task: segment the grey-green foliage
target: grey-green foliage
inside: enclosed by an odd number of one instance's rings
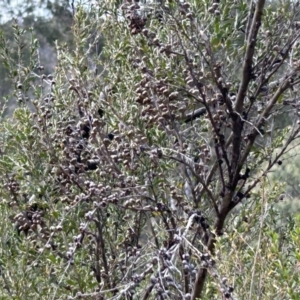
[[[294,147],[291,147],[291,151],[287,153],[276,167],[272,173],[270,177],[271,180],[275,180],[280,182],[284,182],[286,185],[286,197],[291,200],[292,199],[298,200],[300,195],[300,190],[299,171],[300,163],[299,156],[298,141],[296,141]]]
[[[22,36],[22,62],[19,64],[29,64],[30,56],[30,40],[32,36],[39,41],[39,53],[38,51],[39,60],[43,62],[43,66],[47,74],[52,73],[56,62],[55,42],[63,43],[72,50],[72,34],[71,30],[72,20],[72,15],[71,8],[66,1],[56,1],[52,3],[49,1],[47,6],[43,5],[43,10],[33,1],[23,1],[22,6],[16,6],[12,3],[8,2],[4,4],[3,8],[10,17],[6,19],[0,26],[3,35],[6,40],[6,46],[9,51],[11,59],[18,60],[19,43],[16,39],[15,33],[11,27],[17,22],[21,30],[26,28],[27,33]],[[0,59],[1,63],[0,70],[1,78],[0,97],[2,105],[5,97],[12,93],[18,80],[15,75],[11,71],[11,67],[8,68],[7,61],[3,56]],[[11,110],[16,104],[14,100],[10,98],[6,113],[10,114]],[[31,34],[27,31],[30,27]]]

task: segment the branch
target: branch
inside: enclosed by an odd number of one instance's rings
[[[245,95],[250,81],[251,80],[252,70],[253,57],[255,50],[256,43],[257,39],[258,31],[261,25],[261,22],[265,0],[258,0],[256,6],[255,13],[253,18],[251,27],[247,44],[248,44],[244,60],[242,81],[240,86],[236,101],[235,110],[240,113],[242,112]]]
[[[186,115],[185,114],[185,118],[184,123],[188,123],[191,122],[197,118],[198,118],[204,115],[206,112],[207,111],[206,108],[202,107],[202,108],[197,109],[191,112]]]
[[[256,6],[255,12],[251,27],[247,44],[247,47],[243,66],[242,79],[237,96],[236,100],[235,109],[236,113],[234,112],[231,114],[232,122],[233,139],[232,144],[232,164],[231,166],[234,173],[240,159],[241,145],[241,137],[243,129],[243,123],[238,114],[241,114],[243,110],[245,97],[248,89],[248,86],[252,78],[253,72],[252,68],[253,60],[257,38],[258,32],[261,25],[261,22],[264,4],[265,4],[265,0],[258,0]],[[233,187],[231,183],[232,189]]]
[[[187,166],[193,175],[200,183],[203,187],[203,188],[206,192],[212,203],[217,217],[218,215],[219,217],[219,212],[217,202],[212,192],[208,187],[205,182],[201,177],[202,176],[198,175],[192,167],[182,159],[171,156],[164,155],[164,157],[174,160],[183,164]]]
[[[271,99],[269,103],[260,117],[255,127],[258,128],[262,125],[264,121],[269,115],[272,109],[278,100],[281,95],[282,95],[284,91],[288,89],[290,85],[289,78],[288,79],[284,81],[282,85],[278,88],[275,94]],[[251,134],[251,138],[248,143],[239,162],[239,165],[237,169],[236,168],[235,179],[236,179],[242,167],[246,160],[258,134],[258,133],[255,128],[254,128]]]
[[[99,251],[101,248],[101,252],[102,260],[105,272],[107,276],[105,279],[106,283],[107,283],[109,288],[111,288],[111,285],[109,275],[109,268],[106,256],[105,244],[103,236],[103,230],[101,222],[101,215],[99,209],[97,209],[97,221],[96,219],[94,220],[96,224],[98,230],[96,244],[97,242],[96,248],[97,246],[96,253],[96,258],[98,261],[96,261],[96,269],[97,273],[96,274],[96,278],[98,282],[102,282],[101,281],[99,266],[99,262],[100,251]]]

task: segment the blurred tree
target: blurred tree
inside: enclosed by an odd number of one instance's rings
[[[0,18],[3,20],[0,26],[0,29],[4,34],[12,54],[11,57],[17,59],[18,46],[14,37],[12,26],[16,21],[22,28],[31,28],[34,35],[39,42],[39,64],[43,66],[47,74],[52,73],[56,62],[56,57],[55,42],[64,43],[66,47],[72,48],[72,9],[68,1],[63,0],[47,1],[4,1],[2,8],[5,13],[5,17]],[[0,80],[5,83],[0,86],[0,98],[2,103],[5,96],[7,96],[13,91],[13,85],[17,83],[10,75],[4,64],[2,63],[0,57]],[[22,60],[26,63],[28,63],[30,49],[27,47],[30,36],[28,33],[22,37],[24,45]],[[7,114],[15,104],[12,98],[9,100]]]

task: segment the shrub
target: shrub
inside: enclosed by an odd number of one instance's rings
[[[12,60],[9,66],[16,79],[16,94],[20,104],[11,119],[4,121],[1,130],[2,156],[0,162],[2,187],[2,262],[3,298],[26,299],[32,297],[43,299],[215,299],[235,299],[235,289],[241,297],[257,294],[265,299],[284,298],[297,299],[297,254],[299,222],[281,224],[274,204],[282,193],[282,185],[267,185],[265,177],[299,135],[297,111],[299,78],[297,6],[292,1],[272,7],[261,0],[249,4],[245,1],[221,1],[210,4],[206,1],[170,1],[162,4],[131,2],[121,3],[103,0],[88,8],[77,7],[73,28],[75,51],[57,45],[58,62],[53,75],[44,74],[35,46],[31,46],[32,63],[26,66]],[[295,114],[290,128],[273,128],[285,107],[291,107]],[[94,50],[103,37],[106,44],[100,56]],[[2,52],[8,55],[9,51],[3,43]],[[23,34],[16,25],[16,34]],[[37,85],[32,74],[40,80]]]

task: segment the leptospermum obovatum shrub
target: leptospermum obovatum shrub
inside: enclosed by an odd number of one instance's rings
[[[31,46],[34,64],[22,65],[20,45],[19,61],[9,60],[9,51],[3,42],[2,53],[16,79],[16,95],[20,103],[12,119],[6,122],[1,131],[2,147],[1,170],[3,186],[1,191],[3,199],[2,208],[3,219],[11,221],[3,224],[3,297],[21,299],[38,296],[43,299],[180,299],[215,298],[236,299],[233,282],[240,293],[242,282],[234,280],[236,269],[224,261],[232,249],[226,237],[234,238],[237,231],[242,242],[251,236],[259,254],[261,236],[276,232],[264,230],[266,201],[275,202],[280,196],[281,188],[274,189],[267,199],[264,191],[266,177],[274,165],[282,163],[281,157],[298,137],[299,129],[297,112],[300,59],[298,52],[298,3],[285,3],[271,6],[263,1],[226,1],[212,2],[199,1],[151,3],[128,2],[122,3],[103,0],[88,8],[77,8],[73,29],[76,47],[73,53],[61,44],[57,48],[57,65],[53,75],[45,74],[34,41]],[[258,291],[266,297],[271,297],[267,289],[255,281],[256,271],[255,267],[244,287],[252,295]],[[291,119],[289,128],[276,128],[276,122],[289,109]],[[105,36],[106,46],[99,57],[92,57],[101,35]],[[239,231],[248,221],[262,235]],[[236,247],[242,255],[246,246],[240,242]],[[252,255],[253,266],[259,266],[258,256]],[[248,257],[241,257],[239,264],[243,267]],[[16,36],[21,37],[22,33],[16,25]],[[278,291],[273,286],[272,297]]]

